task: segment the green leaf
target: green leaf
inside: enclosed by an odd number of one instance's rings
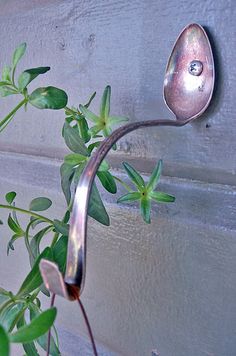
[[[36,288],[40,287],[43,282],[39,268],[39,264],[42,258],[49,259],[47,260],[52,260],[52,252],[51,248],[48,247],[44,249],[44,250],[39,256],[36,260],[34,265],[32,269],[27,276],[23,282],[19,290],[17,295],[22,297],[30,293],[36,289]]]
[[[104,225],[109,226],[110,222],[109,221],[109,217],[107,213],[104,205],[100,196],[99,192],[95,183],[93,183],[93,185],[88,208],[88,215]],[[82,165],[77,168],[76,167],[75,173],[73,179],[73,184],[74,188],[73,190],[75,191],[76,188],[85,165],[81,164]]]
[[[103,160],[100,165],[98,170],[99,172],[108,171],[110,168],[110,166],[106,160]]]
[[[89,141],[91,137],[89,133],[89,129],[88,124],[85,118],[83,117],[81,117],[78,121],[78,125],[81,138],[82,138],[85,143],[89,142]]]
[[[9,86],[1,86],[0,89],[0,95],[3,97],[10,96],[8,95],[18,94],[18,91],[13,88]]]
[[[96,135],[102,130],[103,130],[104,127],[105,126],[99,123],[98,125],[92,126],[89,130],[90,135],[94,138],[98,136]]]
[[[105,189],[109,192],[113,194],[115,194],[117,191],[116,183],[113,177],[110,173],[111,172],[105,171],[99,171],[98,170],[97,175],[101,183]]]
[[[109,116],[109,124],[110,126],[114,125],[118,125],[125,122],[129,121],[130,120],[126,117],[116,116]]]
[[[30,342],[32,343],[27,343],[23,344],[25,343],[22,344],[23,348],[26,353],[26,356],[40,356],[35,346],[34,342]]]
[[[13,326],[16,318],[23,309],[25,305],[24,303],[14,303],[13,301],[13,303],[9,305],[6,309],[4,309],[0,315],[0,325],[2,325],[5,329],[5,330],[9,332],[13,323]]]
[[[99,117],[92,112],[86,107],[81,104],[80,103],[79,108],[80,110],[83,115],[89,120],[95,123],[98,123],[99,121]]]
[[[40,197],[33,199],[30,204],[29,209],[29,210],[34,211],[42,211],[46,210],[52,205],[52,201],[49,199],[45,197]]]
[[[152,199],[158,202],[173,202],[175,201],[175,197],[171,195],[161,192],[152,192],[149,194]]]
[[[1,305],[1,304],[5,302],[8,298],[9,300],[9,292],[4,289],[0,287],[0,307]]]
[[[13,57],[12,64],[13,62],[13,70],[17,65],[18,63],[25,53],[26,49],[26,43],[23,43],[19,45],[14,52]]]
[[[151,220],[150,221],[151,204],[150,200],[147,198],[145,197],[141,199],[140,204],[141,214],[143,218],[146,223],[150,224]]]
[[[2,76],[2,80],[7,82],[11,82],[11,67],[6,65],[3,67]]]
[[[64,162],[67,164],[71,164],[69,165],[75,166],[79,164],[87,159],[87,157],[77,153],[77,154],[75,153],[73,154],[69,154],[64,157]]]
[[[14,200],[16,196],[16,192],[12,191],[10,192],[8,192],[5,196],[6,201],[11,205]]]
[[[48,297],[50,297],[50,292],[49,291],[43,283],[40,287],[40,291],[45,295]]]
[[[11,83],[4,81],[0,81],[0,87],[9,85]]]
[[[65,163],[63,163],[60,168],[61,182],[61,186],[68,205],[69,205],[71,198],[71,192],[70,190],[71,182],[75,172],[74,167]]]
[[[59,356],[60,354],[60,352],[54,340],[53,335],[51,335],[50,346],[50,355],[55,356]],[[36,318],[41,312],[37,306],[35,304],[31,303],[30,306],[30,319],[32,320]],[[36,341],[46,352],[47,350],[47,344],[48,346],[47,334],[45,334],[36,339]],[[55,332],[55,327],[54,330]]]
[[[79,131],[77,127],[71,127],[66,121],[64,125],[63,131],[65,142],[69,149],[74,152],[80,154],[84,156],[88,156],[89,155],[88,150],[80,136]]]
[[[111,135],[112,133],[112,129],[109,124],[108,122],[107,122],[103,129],[103,133],[105,137],[107,137]],[[113,146],[113,150],[115,145],[115,143]]]
[[[68,236],[62,236],[56,243],[53,248],[53,261],[58,265],[59,269],[63,275],[65,272],[66,266],[67,252]]]
[[[27,356],[39,356],[38,352],[35,346],[34,342],[32,342],[30,343],[22,344],[23,348],[26,353]],[[26,325],[25,319],[24,316],[23,317],[22,316],[17,324],[17,329],[18,329]]]
[[[88,215],[90,216],[102,224],[108,226],[110,225],[110,221],[104,205],[100,196],[99,192],[95,183],[93,183],[93,185],[89,203],[88,211]]]
[[[32,320],[30,324],[23,326],[14,333],[10,335],[10,341],[14,343],[26,343],[31,342],[36,339],[43,335],[50,329],[54,322],[56,317],[56,312],[57,314],[56,308],[51,308],[43,312]]]
[[[63,235],[67,235],[68,237],[69,231],[69,225],[63,222],[56,219],[53,221],[56,232],[57,232]]]
[[[100,111],[100,117],[105,118],[105,119],[108,118],[110,111],[110,102],[111,92],[111,88],[108,84],[104,90],[101,102]]]
[[[24,232],[18,224],[12,219],[11,214],[9,214],[8,221],[8,225],[12,231],[16,233],[17,235],[22,236],[24,235]]]
[[[31,81],[35,79],[38,75],[43,74],[50,70],[50,67],[37,67],[39,68],[34,68],[28,69],[21,73],[18,79],[18,86],[20,91],[22,91]]]
[[[18,239],[22,237],[23,237],[23,231],[21,235],[15,234],[14,234],[10,240],[7,245],[7,255],[9,255],[10,248],[12,250],[14,250],[14,242]]]
[[[88,146],[88,150],[90,154],[91,154],[94,149],[95,148],[99,147],[101,143],[101,141],[97,141],[93,143]]]
[[[30,253],[30,264],[32,268],[36,260],[40,254],[40,250],[39,246],[42,239],[52,228],[51,226],[48,226],[44,228],[36,233],[32,238],[30,242],[30,246],[33,256]]]
[[[33,342],[29,343],[24,344],[23,342],[22,346],[24,350],[27,353],[23,356],[40,356]]]
[[[70,219],[70,211],[66,211],[65,215],[63,219],[63,221],[64,223],[68,223]]]
[[[63,90],[56,88],[52,86],[48,86],[50,87],[46,87],[38,88],[32,92],[28,99],[30,104],[40,109],[49,109],[58,110],[64,108],[67,104],[68,99],[67,95]]]
[[[89,100],[84,106],[87,108],[89,107],[92,101],[95,97],[96,95],[96,90],[91,96]]]
[[[123,162],[123,165],[129,177],[132,181],[137,187],[140,190],[145,187],[145,183],[143,179],[139,173],[129,164],[127,162]]]
[[[150,191],[155,189],[160,178],[161,173],[163,164],[162,161],[163,160],[159,160],[158,164],[157,164],[152,173],[148,183],[147,186],[147,190]]]
[[[131,192],[129,193],[128,193],[120,197],[117,201],[117,203],[126,202],[130,202],[138,200],[141,198],[141,193],[139,192]]]
[[[9,339],[7,334],[3,327],[0,324],[0,355],[3,356],[9,356],[10,354],[10,350]]]

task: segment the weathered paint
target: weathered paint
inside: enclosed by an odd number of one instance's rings
[[[137,207],[119,206],[114,205],[114,197],[107,196],[107,206],[111,215],[111,228],[104,228],[90,219],[87,282],[83,297],[97,340],[122,355],[146,355],[156,347],[162,355],[205,355],[209,354],[233,356],[235,348],[236,307],[235,302],[236,290],[235,267],[236,239],[235,241],[236,221],[235,187],[171,178],[163,178],[159,189],[175,195],[177,199],[175,204],[154,206],[152,225],[148,226],[142,223]],[[5,168],[0,180],[0,190],[2,194],[12,189],[19,191],[19,204],[25,206],[34,197],[40,195],[49,195],[54,202],[51,217],[59,217],[63,215],[64,200],[59,191],[59,162],[18,155],[0,154],[0,165]],[[9,232],[4,235],[5,228],[2,233],[3,239],[0,251],[1,271],[4,271],[1,286],[9,288],[9,283],[16,290],[28,267],[23,249],[23,242],[16,243],[16,251],[6,258],[5,253],[6,242],[9,237]],[[76,305],[58,298],[59,312],[59,324],[76,338],[78,332],[86,333]],[[13,256],[22,256],[22,268],[16,273],[16,265]],[[3,267],[8,260],[7,273]],[[79,316],[74,318],[75,311]]]

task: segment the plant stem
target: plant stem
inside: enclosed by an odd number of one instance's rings
[[[39,218],[39,219],[52,225],[53,225],[53,221],[41,215],[31,211],[23,209],[13,206],[0,204],[0,208],[11,210],[17,211],[34,217]]]
[[[47,351],[46,356],[49,356],[50,352],[51,335],[51,327],[48,332],[47,345]],[[54,294],[52,294],[50,306],[51,309],[54,305],[56,295]]]
[[[31,221],[28,225],[26,229],[24,238],[26,247],[30,257],[31,257],[32,262],[33,261],[35,257],[32,251],[29,241],[29,231],[31,226],[34,222],[35,221]]]
[[[76,114],[74,113],[76,112],[72,110],[66,106],[64,109],[72,115]]]
[[[14,67],[12,73],[12,81],[14,87],[15,85],[15,73],[16,67]]]
[[[84,307],[79,297],[77,300],[82,312],[85,323],[86,324],[89,335],[93,350],[94,356],[98,356],[98,355],[95,342],[92,331],[87,315]]]
[[[4,129],[11,120],[16,112],[27,102],[27,99],[25,98],[20,102],[19,102],[17,106],[1,121],[0,122],[0,132]]]

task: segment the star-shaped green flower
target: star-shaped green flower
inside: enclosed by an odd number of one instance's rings
[[[122,196],[118,199],[118,202],[125,202],[140,201],[140,206],[141,214],[143,218],[146,223],[150,223],[151,203],[152,200],[156,202],[175,202],[175,197],[171,195],[161,192],[155,191],[157,185],[160,178],[162,167],[162,160],[160,160],[156,166],[153,171],[147,184],[145,184],[144,180],[140,174],[130,165],[124,161],[123,165],[128,175],[132,182],[137,187],[137,191],[130,191],[126,194]]]
[[[85,117],[87,119],[93,122],[95,125],[90,128],[90,132],[92,136],[93,137],[97,135],[98,133],[102,131],[105,137],[109,136],[111,134],[113,126],[118,125],[127,121],[128,121],[128,118],[124,117],[116,116],[110,116],[110,106],[111,88],[110,86],[106,86],[105,90],[104,90],[100,106],[100,115],[98,116],[92,112],[86,107],[82,105],[79,106],[81,112]]]

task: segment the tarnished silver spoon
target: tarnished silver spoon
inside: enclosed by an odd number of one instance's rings
[[[107,138],[103,141],[89,161],[81,176],[76,190],[70,224],[66,272],[64,279],[55,263],[45,260],[41,260],[40,267],[43,279],[46,286],[52,293],[60,295],[71,300],[77,299],[81,294],[85,283],[86,261],[87,223],[88,211],[88,207],[92,185],[98,169],[105,156],[116,142],[122,137],[128,133],[137,129],[153,126],[168,126],[181,127],[198,117],[205,111],[209,104],[213,93],[215,75],[214,70],[214,62],[211,47],[207,36],[203,28],[197,24],[189,24],[180,34],[174,46],[167,65],[164,81],[164,99],[168,108],[172,111],[177,120],[168,120],[160,119],[137,122],[126,125],[116,130]]]

